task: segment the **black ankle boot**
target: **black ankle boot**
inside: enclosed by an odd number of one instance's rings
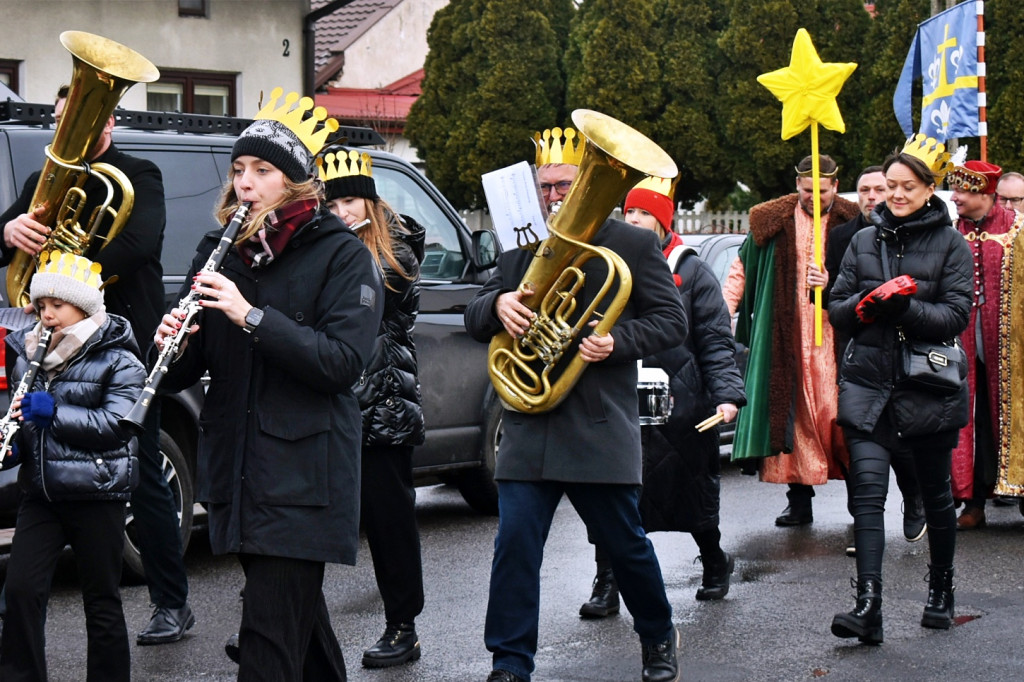
[[[954,588],[952,584],[954,571],[952,567],[948,568],[939,568],[929,565],[929,574],[927,578],[929,585],[928,596],[921,622],[922,627],[938,629],[948,629],[953,625],[954,609]]]
[[[881,585],[881,581],[873,579],[866,579],[852,584],[856,586],[857,592],[857,599],[855,608],[851,612],[835,614],[830,630],[836,637],[847,638],[857,637],[862,643],[875,645],[883,642],[883,635]]]
[[[735,567],[735,561],[733,556],[723,551],[720,560],[716,561],[710,560],[700,557],[703,565],[702,586],[696,590],[696,599],[700,601],[723,599],[728,594],[730,586],[730,577]]]
[[[594,580],[592,594],[589,600],[580,608],[579,615],[584,618],[602,618],[619,613],[620,608],[619,597],[616,580],[611,568],[599,568]]]

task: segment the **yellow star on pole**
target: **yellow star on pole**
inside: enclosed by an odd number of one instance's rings
[[[846,130],[836,99],[844,83],[856,68],[857,63],[822,63],[806,29],[800,28],[794,40],[789,66],[758,76],[757,81],[768,89],[783,103],[781,136],[784,141],[804,131],[812,122],[817,122],[827,128],[842,133]]]

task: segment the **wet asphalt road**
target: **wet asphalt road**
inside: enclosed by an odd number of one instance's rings
[[[722,545],[738,557],[732,590],[723,602],[697,603],[693,596],[702,576],[695,545],[687,534],[653,534],[677,624],[683,629],[682,680],[1005,680],[1024,680],[1024,519],[1016,507],[988,507],[988,528],[958,535],[956,594],[958,625],[947,633],[918,626],[926,591],[927,544],[902,540],[899,494],[893,485],[886,519],[888,543],[884,569],[885,644],[873,648],[833,637],[828,630],[833,613],[853,606],[854,561],[843,554],[852,529],[845,510],[845,490],[839,481],[818,489],[813,525],[795,529],[777,529],[772,521],[785,505],[784,486],[764,484],[729,467],[723,479]],[[349,679],[361,682],[484,681],[491,667],[482,639],[492,544],[497,520],[472,513],[453,488],[438,486],[419,489],[418,510],[426,575],[427,607],[417,622],[424,653],[421,661],[397,668],[371,671],[359,667],[359,655],[383,630],[383,616],[364,542],[358,567],[328,566],[325,595],[349,666]],[[628,611],[604,621],[581,621],[576,612],[588,595],[593,571],[592,551],[580,520],[564,499],[550,534],[543,568],[540,645],[534,681],[589,682],[639,680],[640,652]],[[192,605],[199,623],[181,643],[133,649],[133,679],[144,682],[234,680],[236,668],[222,653],[223,640],[238,627],[242,573],[233,557],[212,557],[203,533],[197,533],[188,554]],[[84,680],[85,634],[72,557],[63,560],[54,585],[47,627],[51,681]],[[128,585],[122,592],[131,635],[146,624],[149,612],[145,587]]]

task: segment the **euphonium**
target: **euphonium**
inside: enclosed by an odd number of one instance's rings
[[[119,169],[104,163],[86,164],[87,158],[121,97],[135,82],[151,82],[159,79],[159,71],[149,60],[125,46],[100,36],[78,31],[65,31],[59,39],[73,57],[73,74],[63,114],[56,128],[53,141],[46,149],[46,158],[29,209],[38,221],[52,230],[41,250],[68,252],[83,256],[106,216],[112,220],[104,238],[108,244],[124,227],[134,204],[134,193],[130,181]],[[7,270],[7,290],[11,306],[23,306],[29,304],[28,285],[36,266],[36,258],[16,249]],[[98,177],[106,187],[106,198],[92,213],[84,224],[80,220],[87,198],[82,188],[89,176]],[[111,206],[114,195],[112,181],[121,186],[122,200],[118,207]]]
[[[578,352],[567,356],[568,348],[593,319],[599,320],[591,333],[607,334],[627,303],[633,283],[628,267],[619,256],[607,248],[590,246],[589,242],[628,190],[646,175],[671,178],[678,174],[676,165],[664,150],[638,131],[612,117],[581,108],[571,114],[578,131],[586,137],[586,148],[575,180],[558,212],[548,220],[548,236],[539,246],[519,286],[520,292],[530,288],[534,293],[521,299],[536,315],[525,334],[515,339],[503,330],[490,342],[488,368],[494,389],[508,408],[525,413],[543,413],[556,407],[576,384],[586,366]],[[603,259],[608,273],[598,293],[585,310],[578,311],[576,295],[584,286],[583,264],[594,257]]]

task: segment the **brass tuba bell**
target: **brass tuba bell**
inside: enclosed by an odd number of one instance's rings
[[[606,334],[616,322],[631,294],[632,280],[627,264],[610,249],[588,244],[629,189],[645,176],[674,177],[679,173],[671,157],[654,142],[631,127],[611,117],[592,110],[578,109],[571,116],[577,130],[587,138],[578,173],[559,211],[548,220],[549,236],[539,245],[518,289],[532,289],[534,293],[521,301],[536,314],[524,336],[515,339],[503,330],[490,342],[488,364],[490,378],[501,400],[510,409],[527,413],[542,413],[555,408],[575,385],[587,365],[578,354],[566,355],[571,345],[593,319],[599,320],[591,333]],[[585,310],[577,310],[576,294],[583,288],[585,276],[580,267],[591,258],[604,259],[608,272],[598,294]]]
[[[159,78],[159,71],[150,61],[130,48],[103,37],[81,31],[64,31],[59,38],[73,58],[73,73],[63,114],[56,128],[52,143],[45,148],[46,159],[30,204],[37,221],[52,229],[41,251],[57,250],[82,255],[96,236],[103,221],[109,215],[111,222],[104,238],[107,244],[122,230],[134,205],[134,191],[128,178],[118,169],[108,164],[86,164],[87,158],[123,94],[136,82],[153,82]],[[38,259],[16,249],[7,270],[7,289],[10,305],[23,306],[29,304],[28,287]],[[99,178],[106,187],[106,198],[90,215],[84,227],[80,221],[87,197],[81,188],[90,176]],[[123,200],[118,208],[111,206],[114,194],[111,180],[121,186]]]

